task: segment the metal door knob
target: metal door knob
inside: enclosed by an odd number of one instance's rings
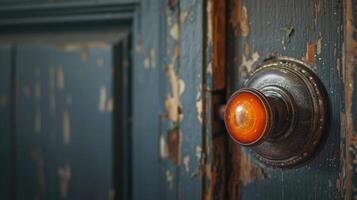
[[[227,131],[233,140],[241,145],[250,147],[256,157],[262,162],[268,165],[284,167],[298,164],[309,159],[312,155],[324,133],[328,119],[327,115],[328,111],[328,100],[323,85],[316,75],[311,71],[309,66],[299,61],[293,59],[282,57],[269,59],[255,70],[245,84],[244,88],[238,90],[231,96],[226,105],[225,110],[224,119]]]

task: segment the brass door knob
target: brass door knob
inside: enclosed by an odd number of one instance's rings
[[[259,160],[267,165],[284,167],[291,166],[298,164],[309,159],[312,155],[324,133],[328,118],[328,102],[326,93],[321,82],[315,74],[311,71],[309,66],[299,61],[293,59],[282,57],[269,59],[255,70],[245,84],[244,88],[240,89],[233,94],[228,101],[225,108],[224,119],[227,131],[233,140],[239,144],[244,146],[248,146]]]

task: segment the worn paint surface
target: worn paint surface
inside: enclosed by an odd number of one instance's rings
[[[356,106],[355,77],[354,6],[354,0],[345,0],[345,21],[343,25],[343,5],[341,1],[329,2],[325,0],[303,1],[294,0],[285,2],[275,0],[263,1],[231,0],[189,1],[183,0],[153,1],[141,0],[134,17],[133,24],[132,103],[132,136],[132,199],[139,199],[258,199],[295,199],[334,199],[343,195],[347,198],[355,196],[354,166],[355,154],[354,143]],[[86,152],[103,152],[98,143],[110,142],[104,138],[94,141],[94,132],[105,132],[105,121],[100,117],[93,119],[102,126],[94,127],[78,127],[83,120],[89,124],[94,113],[109,119],[115,109],[115,100],[111,95],[111,85],[90,77],[90,73],[104,72],[113,60],[101,53],[95,57],[93,48],[106,49],[111,45],[85,45],[71,44],[57,46],[57,50],[51,50],[45,53],[54,52],[63,59],[47,61],[45,67],[38,63],[21,74],[29,78],[18,86],[19,105],[31,109],[17,120],[25,124],[17,130],[24,136],[17,141],[22,148],[17,151],[19,158],[25,161],[19,165],[31,163],[28,168],[17,169],[30,187],[18,185],[19,190],[33,191],[28,195],[39,198],[55,198],[60,196],[75,199],[73,192],[84,190],[78,177],[88,175],[86,182],[91,182],[91,167],[78,174],[80,162],[74,161],[87,156],[68,153],[83,150],[74,146],[85,143],[96,148],[87,148]],[[285,170],[269,169],[255,162],[248,151],[244,151],[226,137],[222,123],[216,113],[216,108],[225,102],[226,95],[237,89],[262,60],[272,55],[284,55],[303,60],[311,65],[325,85],[331,101],[331,125],[324,144],[311,162],[301,168]],[[9,87],[7,82],[0,85],[0,116],[7,116],[11,98],[4,86]],[[12,153],[8,146],[9,134],[4,134],[0,144],[8,150],[0,152],[5,159]],[[106,199],[112,199],[116,192],[110,186],[101,188]],[[79,82],[87,82],[95,88],[93,94],[79,86]],[[37,57],[22,59],[21,69],[25,70],[29,60],[44,60]],[[342,57],[342,32],[344,26],[345,34],[344,46],[346,53]],[[75,60],[70,67],[76,73],[69,73],[69,66],[61,60]],[[9,178],[9,168],[3,167],[2,176]],[[22,0],[12,2],[1,0],[0,3],[25,4]],[[0,126],[8,130],[9,122],[0,121]],[[25,51],[33,51],[34,47],[22,47],[22,57]],[[33,1],[33,5],[48,4],[44,1]],[[1,68],[0,78],[6,72],[6,68]],[[49,162],[50,158],[57,158],[60,162]],[[6,55],[9,49],[5,48],[0,53]],[[65,1],[48,3],[59,5]],[[0,62],[9,62],[6,56]],[[49,150],[58,153],[43,154]],[[84,159],[83,163],[90,163],[90,159]],[[80,67],[90,67],[88,72]],[[35,178],[30,177],[29,173],[36,174]],[[80,1],[85,4],[93,0]],[[110,179],[107,174],[101,178]],[[94,3],[110,2],[101,0]],[[133,0],[120,0],[126,3]],[[32,155],[25,152],[37,152]],[[78,101],[85,98],[89,101]],[[87,138],[84,142],[79,138]]]
[[[231,78],[229,94],[240,88],[251,72],[266,58],[273,55],[282,55],[300,59],[312,65],[313,69],[323,82],[330,99],[330,126],[321,145],[312,160],[304,165],[291,169],[274,169],[266,167],[255,161],[250,152],[245,150],[240,150],[237,144],[231,141],[230,154],[231,165],[227,166],[231,174],[229,185],[229,198],[234,199],[238,198],[243,199],[336,199],[340,197],[340,190],[337,186],[341,171],[340,164],[340,105],[341,101],[340,96],[344,93],[340,88],[340,79],[337,68],[340,64],[342,35],[340,30],[342,26],[342,2],[317,0],[313,1],[250,1],[242,0],[240,1],[230,1],[232,6],[229,12],[230,21],[228,50],[230,54],[228,58],[228,74],[234,74]]]
[[[356,141],[356,113],[357,115],[356,102],[357,94],[355,90],[356,86],[356,63],[357,53],[356,31],[355,27],[356,27],[357,2],[352,0],[346,0],[344,3],[344,38],[345,36],[344,45],[344,64],[342,74],[345,95],[344,96],[344,110],[341,114],[344,123],[341,129],[344,138],[341,142],[343,153],[341,176],[342,182],[340,180],[340,190],[346,199],[357,199],[357,187],[356,183],[357,177],[356,173],[357,165],[356,160],[357,156]]]
[[[16,194],[18,199],[25,199],[30,197],[40,199],[89,199],[94,197],[102,199],[108,199],[109,191],[112,187],[113,172],[112,167],[112,113],[107,111],[107,105],[108,99],[112,98],[112,70],[113,66],[112,55],[113,49],[109,46],[87,48],[88,54],[85,62],[82,57],[80,48],[73,50],[64,49],[50,44],[37,45],[17,45],[16,50],[16,84],[18,88],[28,88],[30,96],[18,89],[16,100],[16,179]],[[104,111],[98,109],[100,92],[102,88],[106,89],[105,94]],[[104,61],[102,67],[97,67],[96,61],[99,56]]]

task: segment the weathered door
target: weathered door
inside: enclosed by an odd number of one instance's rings
[[[266,1],[230,0],[227,4],[227,64],[228,96],[241,87],[253,71],[266,59],[272,56],[286,56],[300,60],[310,65],[312,69],[322,81],[328,95],[330,103],[329,113],[330,121],[322,140],[314,154],[311,160],[297,167],[285,169],[267,167],[256,161],[247,149],[230,140],[230,153],[228,157],[231,162],[227,166],[229,183],[228,196],[232,199],[256,200],[261,199],[327,199],[356,198],[355,178],[355,166],[354,162],[355,154],[353,120],[352,116],[356,111],[353,105],[356,100],[356,95],[353,91],[354,85],[353,80],[355,76],[353,72],[355,55],[351,50],[355,48],[354,41],[355,34],[354,25],[356,2],[348,0],[344,1],[328,1],[320,0],[308,1],[294,0],[288,1],[270,0]]]
[[[123,75],[127,69],[122,66],[124,62],[129,63],[126,54],[128,47],[125,39],[126,33],[117,32],[113,34],[115,39],[110,41],[111,33],[103,35],[97,33],[80,33],[69,32],[58,34],[43,33],[47,39],[41,39],[40,34],[30,36],[25,34],[20,38],[8,36],[6,41],[10,44],[1,46],[1,59],[1,108],[1,153],[2,165],[0,197],[4,199],[113,199],[115,194],[117,198],[124,198],[121,189],[116,189],[128,175],[120,173],[126,170],[123,160],[123,148],[127,149],[123,135],[125,129],[124,122],[127,118],[127,97],[124,85],[128,85],[128,77],[124,82]]]

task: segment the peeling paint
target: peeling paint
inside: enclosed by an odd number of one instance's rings
[[[61,165],[58,169],[59,183],[59,188],[61,196],[61,198],[67,198],[68,192],[68,188],[69,182],[71,178],[71,169],[69,165],[70,164],[66,164],[62,166]]]
[[[320,55],[322,51],[322,37],[321,32],[320,32],[317,37],[316,42],[308,42],[306,46],[306,51],[304,59],[305,62],[313,66],[314,68],[316,65],[316,59],[317,55]]]
[[[107,112],[113,112],[113,98],[110,98],[107,102],[107,110],[106,108]]]
[[[243,153],[241,150],[240,157],[240,169],[239,173],[240,175],[240,179],[244,186],[257,180],[258,180],[266,178],[266,174],[264,173],[263,169],[257,166],[253,163],[252,162],[249,156],[246,155],[244,151]]]
[[[150,61],[148,57],[145,57],[144,60],[144,67],[145,69],[149,69],[150,67]]]
[[[171,189],[173,188],[173,179],[174,179],[173,175],[170,170],[166,170],[166,181],[168,182],[170,190]]]
[[[321,54],[322,48],[322,37],[321,32],[320,32],[317,38],[316,47],[316,54],[319,55]]]
[[[250,51],[250,48],[248,43],[246,41],[243,45],[243,52],[245,56],[248,56]]]
[[[150,62],[151,60],[150,64],[151,68],[155,68],[156,64],[157,64],[156,59],[156,49],[155,48],[151,48],[150,51]]]
[[[239,68],[240,68],[240,71],[243,70],[247,72],[248,73],[252,71],[252,68],[253,64],[257,62],[259,58],[260,57],[258,52],[254,52],[251,57],[252,58],[246,59],[248,58],[244,55],[242,55],[242,63]]]
[[[305,62],[311,65],[315,66],[316,62],[315,55],[315,51],[316,43],[307,43],[306,50],[305,59],[304,57]]]
[[[105,112],[106,108],[107,90],[106,86],[102,86],[100,89],[99,94],[99,99],[98,110],[101,112]]]
[[[196,102],[196,108],[198,121],[199,121],[201,125],[202,123],[202,118],[203,104],[202,99],[200,93],[198,99]]]
[[[88,61],[89,49],[94,48],[99,48],[106,49],[110,47],[110,46],[108,43],[104,42],[88,42],[84,43],[72,43],[57,45],[57,48],[63,51],[68,52],[79,52],[81,57],[82,61]]]
[[[176,23],[171,27],[170,31],[170,35],[173,39],[178,40],[179,38],[179,27],[178,23]]]
[[[321,10],[320,1],[317,1],[314,6],[314,9],[315,19],[314,20],[316,26],[317,24],[318,19],[320,16]]]
[[[63,67],[59,67],[57,70],[56,75],[56,81],[58,90],[63,91],[65,86],[65,80]]]
[[[212,62],[210,62],[210,64],[209,62],[206,70],[206,72],[208,75],[212,75],[213,74],[212,67]]]
[[[240,4],[240,1],[232,1],[232,5],[231,7],[232,9],[230,15],[230,19],[229,21],[234,31],[234,35],[237,36],[239,35],[243,37],[247,37],[249,33],[250,29],[248,19],[248,12],[246,6]]]
[[[171,94],[167,95],[165,102],[166,118],[173,122],[178,122],[182,121],[183,118],[182,107],[180,100],[180,98],[183,93],[185,89],[185,85],[182,79],[179,78],[175,73],[172,65],[169,65],[166,69],[166,74],[169,80],[171,88]]]
[[[71,127],[70,122],[70,116],[68,112],[69,111],[65,111],[64,113],[63,111],[63,140],[65,145],[68,145],[70,142]]]
[[[168,158],[172,161],[177,165],[179,165],[181,156],[180,157],[181,152],[181,148],[182,144],[181,143],[182,139],[182,135],[179,129],[179,128],[176,127],[169,130],[167,136],[167,142]]]
[[[190,171],[190,164],[189,166],[190,160],[190,156],[189,155],[185,155],[183,159],[184,168],[186,173],[189,173]]]
[[[162,135],[160,135],[160,158],[162,159],[166,159],[168,156],[169,155],[168,150],[167,144],[164,136]]]
[[[181,11],[180,16],[180,23],[184,23],[186,20],[188,16],[189,12],[187,11]]]

